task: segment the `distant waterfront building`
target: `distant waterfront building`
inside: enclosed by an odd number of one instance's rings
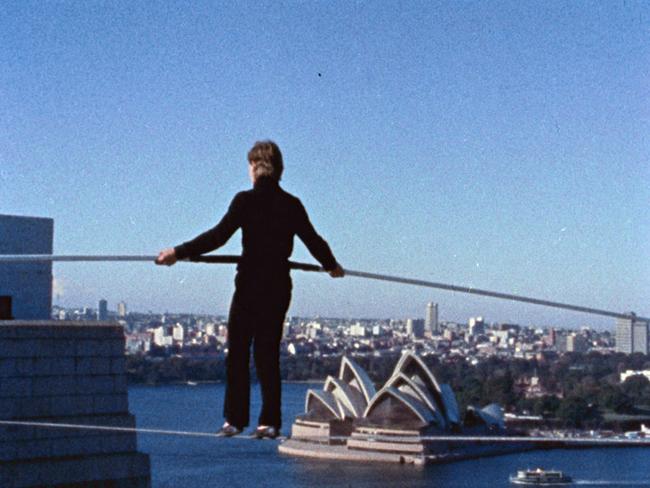
[[[283,325],[283,333],[282,335],[283,339],[287,339],[291,337],[292,337],[292,329],[291,324],[289,320],[285,320],[284,324]]]
[[[639,352],[644,354],[648,354],[648,323],[640,320],[624,318],[618,318],[616,324],[616,350],[623,353],[630,354],[635,352]]]
[[[105,299],[101,299],[99,302],[98,306],[97,319],[101,321],[106,321],[108,318],[108,313],[107,302]]]
[[[366,327],[360,323],[356,322],[358,323],[352,325],[349,330],[349,335],[352,336],[361,337],[365,337],[366,333]]]
[[[173,342],[173,338],[171,334],[168,334],[168,329],[162,325],[152,329],[152,343],[155,345],[160,347],[171,346]]]
[[[424,337],[425,329],[425,321],[422,319],[407,319],[406,324],[406,334],[410,337],[417,339],[420,339]]]
[[[510,335],[510,330],[497,330],[492,332],[492,341],[499,347],[503,348],[508,347],[509,343]]]
[[[81,310],[80,314],[83,319],[92,320],[95,316],[96,318],[96,313],[89,307],[83,307]]]
[[[32,262],[28,263],[8,263],[0,264],[0,297],[11,297],[12,315],[14,319],[45,320],[50,319],[52,304],[52,267],[51,262]],[[0,254],[51,254],[53,247],[53,234],[54,220],[49,218],[28,217],[7,215],[0,215]]]
[[[556,334],[554,347],[558,353],[563,353],[567,352],[568,338],[566,331],[559,333]]]
[[[184,340],[184,327],[179,323],[178,323],[172,327],[172,337],[174,342],[177,342],[182,343]]]
[[[634,345],[633,352],[639,352],[646,355],[648,354],[648,323],[640,321],[635,321],[633,325],[633,337]]]
[[[552,347],[556,345],[557,339],[557,332],[555,328],[550,328],[546,337],[545,338],[545,342],[547,345]]]
[[[628,378],[636,376],[642,376],[649,380],[650,382],[650,370],[627,370],[621,373],[620,374],[620,381],[621,383],[625,382]]]
[[[210,336],[214,336],[215,334],[215,324],[210,322],[205,325],[205,330],[204,328],[205,335]]]
[[[425,319],[425,334],[429,336],[441,334],[440,333],[438,303],[429,302],[427,305]]]
[[[475,336],[480,335],[485,333],[485,326],[484,322],[483,317],[473,317],[468,320],[469,332],[469,336]]]
[[[118,317],[122,318],[126,317],[127,313],[127,307],[125,302],[123,301],[122,301],[118,303],[117,308]]]
[[[566,336],[566,352],[586,352],[588,349],[588,343],[585,337],[576,333],[572,333]]]

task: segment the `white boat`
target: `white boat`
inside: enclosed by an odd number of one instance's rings
[[[510,480],[511,484],[539,486],[562,486],[572,484],[573,482],[572,478],[561,471],[555,470],[545,470],[541,468],[537,468],[533,470],[519,470],[516,475],[511,475]]]

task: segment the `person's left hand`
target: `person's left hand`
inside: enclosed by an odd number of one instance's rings
[[[156,265],[165,265],[169,266],[174,265],[177,261],[177,259],[174,248],[169,248],[161,251],[155,261]]]

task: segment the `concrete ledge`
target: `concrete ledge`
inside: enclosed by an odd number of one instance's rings
[[[27,338],[31,339],[38,338],[95,338],[99,339],[124,337],[122,326],[114,322],[94,321],[26,321],[20,320],[6,321],[0,320],[0,338]]]
[[[124,355],[107,357],[77,356],[69,354],[62,357],[7,357],[0,360],[0,382],[3,378],[20,377],[28,376],[33,377],[59,375],[124,375],[126,367]]]
[[[10,420],[31,419],[39,419],[45,417],[65,417],[104,414],[128,414],[128,397],[122,393],[109,393],[111,394],[67,395],[46,396],[38,397],[16,397],[0,399],[0,419]]]
[[[125,341],[123,337],[114,337],[98,340],[87,338],[81,338],[77,340],[66,337],[58,337],[54,338],[0,338],[0,349],[3,359],[22,358],[31,358],[54,357],[58,358],[71,357],[97,357],[124,358]]]
[[[126,380],[124,350],[125,341],[122,327],[111,322],[1,321],[0,326],[0,419],[45,423],[72,424],[135,428],[135,418],[128,412],[128,396]],[[35,426],[0,425],[0,487],[100,487],[121,488],[150,486],[150,469],[148,456],[138,453],[136,432],[117,432],[109,430]]]
[[[150,467],[148,456],[140,453],[122,454],[61,458],[55,458],[22,462],[0,462],[0,485],[4,488],[23,488],[41,486],[47,487],[66,486],[77,484],[81,486],[120,486],[111,484],[113,480],[128,480],[149,477]],[[139,486],[151,486],[147,483]]]
[[[136,438],[132,433],[113,433],[85,431],[86,435],[82,436],[14,441],[6,443],[0,443],[0,462],[21,461],[55,457],[87,456],[103,454],[130,453],[136,451],[137,447]]]
[[[73,429],[54,427],[37,427],[14,425],[15,426],[0,425],[0,439],[3,441],[16,441],[34,439],[51,439],[81,437],[97,434],[98,430]],[[82,416],[60,417],[44,417],[34,421],[44,423],[60,423],[80,425],[94,425],[112,427],[135,428],[136,425],[135,418],[132,414],[125,414],[121,415],[104,415]]]
[[[98,481],[92,483],[92,488],[150,488],[150,483],[149,479],[145,477],[140,478],[131,478],[120,480],[111,480],[106,482]],[[89,488],[87,483],[72,484],[68,484],[55,486],[54,488]]]

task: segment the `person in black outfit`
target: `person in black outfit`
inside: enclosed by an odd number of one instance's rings
[[[282,189],[279,184],[283,168],[282,155],[277,145],[270,140],[255,143],[248,154],[249,170],[253,188],[239,193],[235,196],[226,214],[216,226],[192,240],[175,247],[161,251],[156,260],[157,264],[173,265],[177,260],[206,253],[224,245],[238,228],[242,229],[242,255],[237,267],[234,292],[228,320],[227,382],[224,409],[225,422],[219,433],[225,436],[237,435],[248,425],[250,388],[249,371],[249,355],[252,342],[255,365],[262,393],[262,408],[255,437],[277,437],[281,424],[281,387],[279,363],[279,349],[284,319],[290,302],[292,286],[288,261],[292,251],[294,234],[299,237],[322,266],[333,277],[341,277],[345,274],[333,255],[327,243],[315,230],[300,200]]]

